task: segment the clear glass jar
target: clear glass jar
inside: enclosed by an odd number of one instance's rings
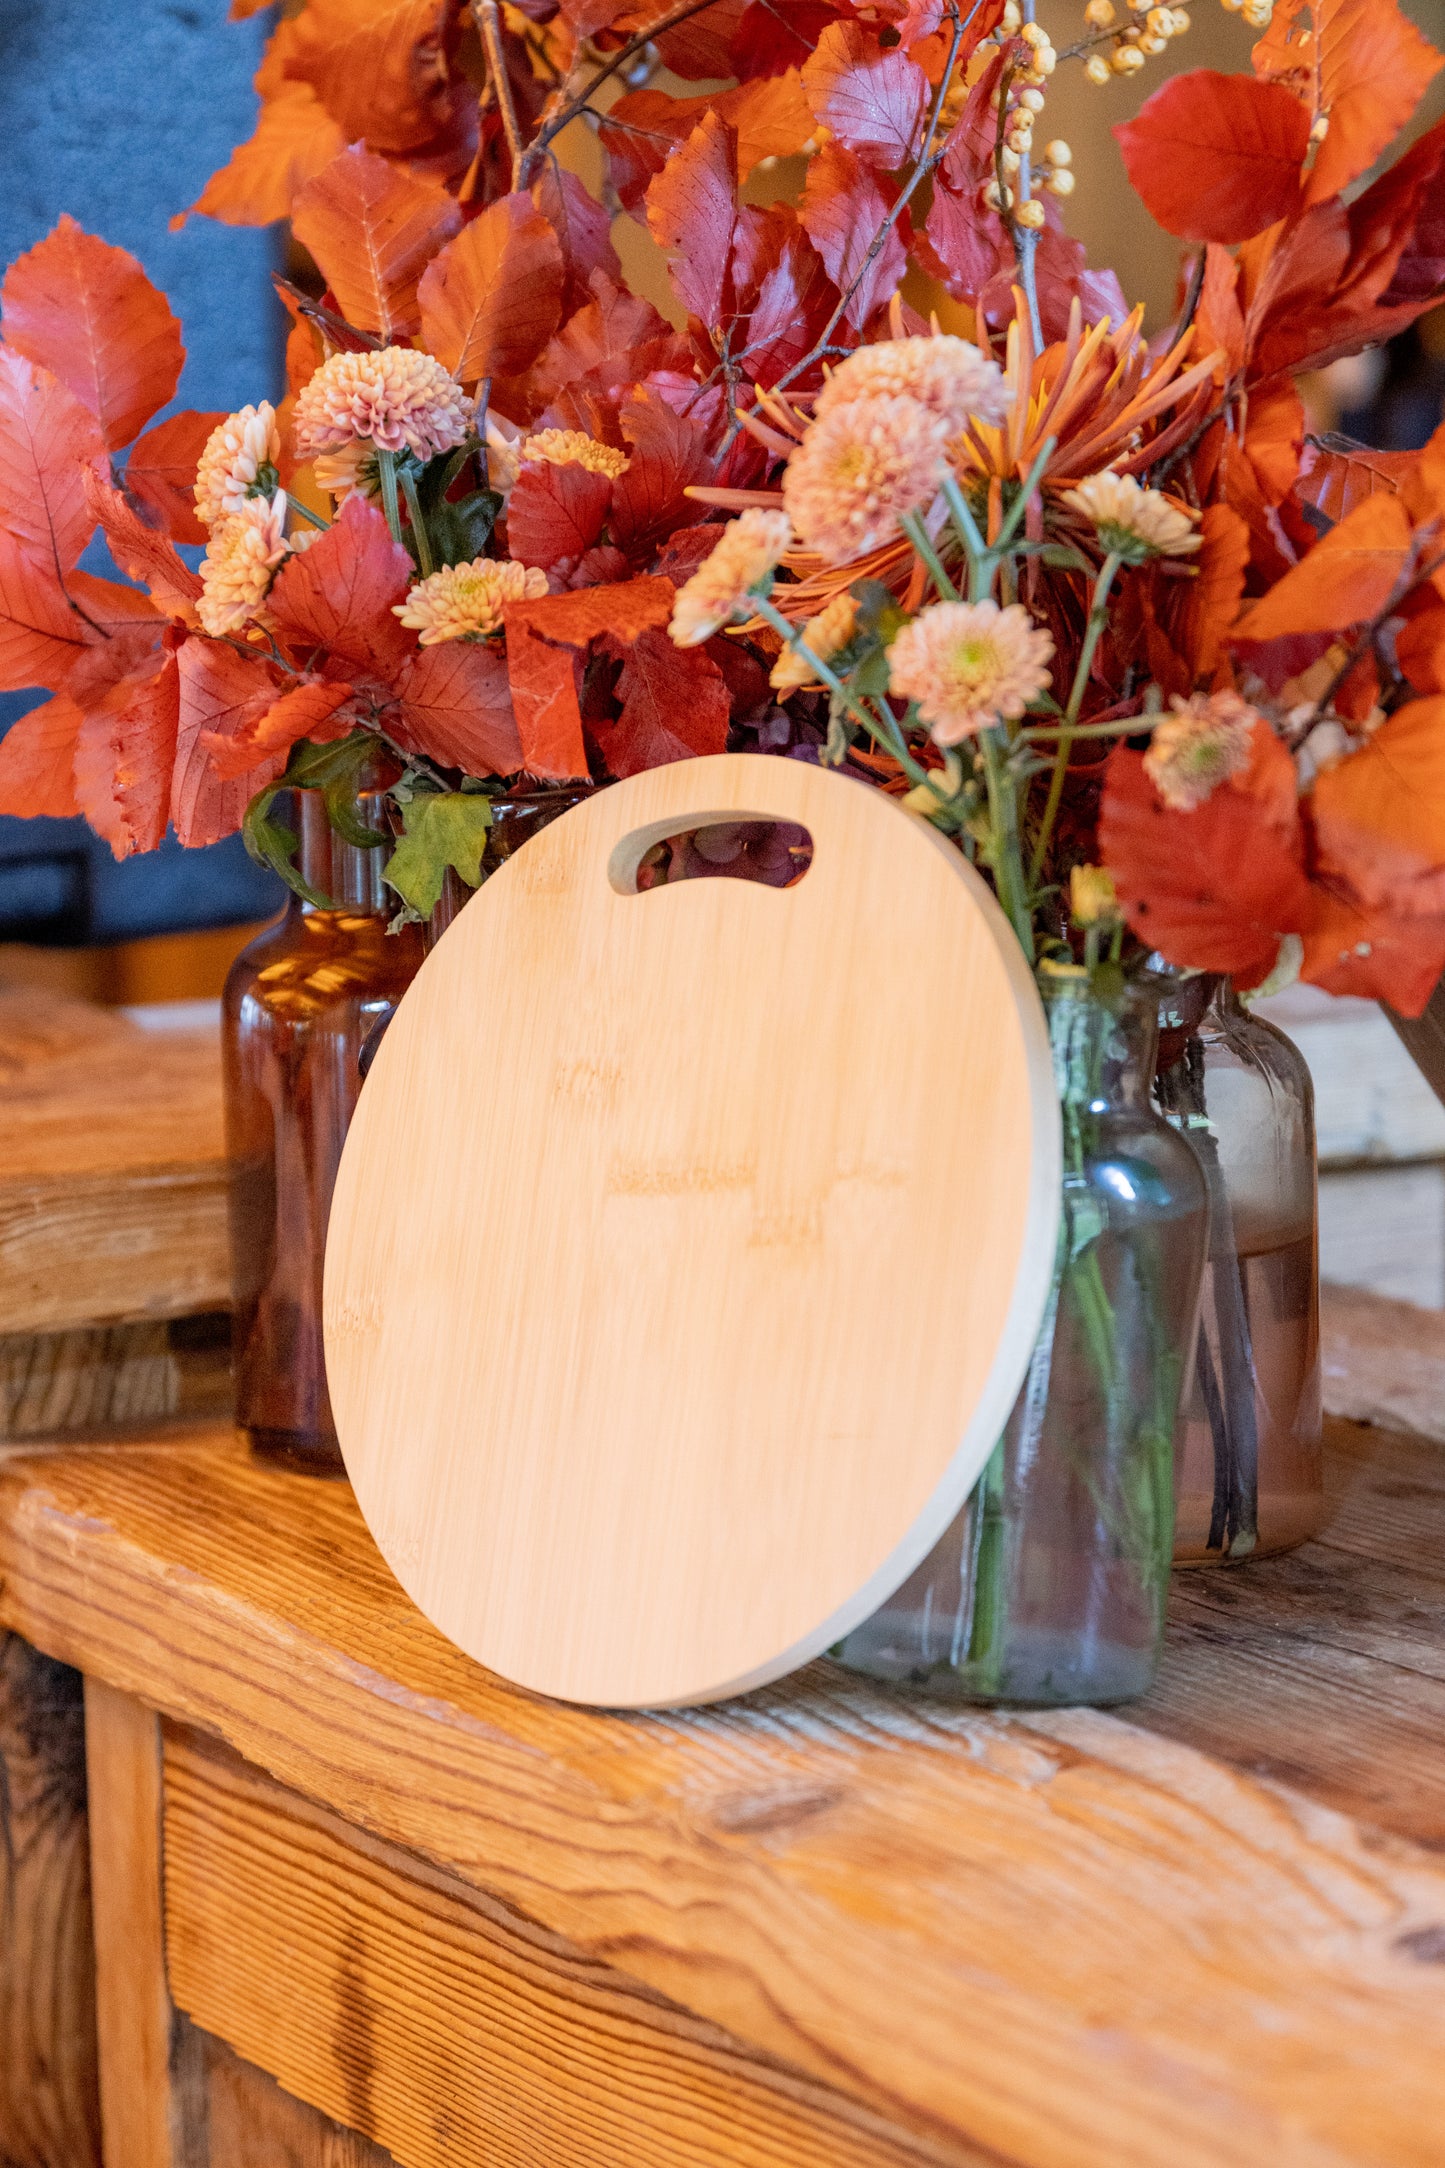
[[[1315,1135],[1312,1082],[1305,1059],[1283,1032],[1243,1007],[1227,981],[1199,980],[1166,987],[1161,1006],[1163,1056],[1155,1087],[1156,1102],[1195,1147],[1211,1197],[1211,1237],[1194,1371],[1185,1396],[1176,1463],[1176,1561],[1208,1564],[1289,1550],[1317,1533],[1324,1519]]]
[[[1172,1475],[1175,1419],[1195,1322],[1208,1226],[1204,1182],[1195,1156],[1148,1102],[1156,1026],[1152,999],[1098,1000],[1082,971],[1042,977],[1063,1121],[1063,1212],[1053,1286],[1030,1367],[1000,1443],[966,1506],[927,1559],[869,1621],[845,1638],[834,1653],[853,1669],[971,1701],[1042,1705],[1115,1703],[1144,1693],[1154,1676],[1162,1640],[1173,1528]]]
[[[292,792],[290,823],[299,834],[298,867],[309,885],[332,901],[326,910],[292,896],[282,916],[253,940],[232,965],[223,996],[223,1049],[230,1184],[236,1420],[259,1452],[320,1473],[343,1472],[323,1370],[321,1296],[327,1218],[341,1150],[361,1086],[360,1049],[369,1032],[394,1009],[424,958],[423,928],[411,925],[387,934],[398,901],[381,880],[385,849],[357,846],[334,834],[318,791]],[[360,820],[382,838],[389,826],[381,792],[363,790],[358,801]]]

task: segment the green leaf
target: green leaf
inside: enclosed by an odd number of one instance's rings
[[[872,635],[886,647],[908,621],[908,613],[901,608],[895,595],[883,583],[870,579],[854,582],[849,591],[859,604],[855,635]]]
[[[470,887],[480,886],[482,861],[492,818],[490,798],[478,793],[433,793],[417,794],[404,809],[405,833],[385,869],[384,878],[420,917],[429,916],[439,900],[448,867],[453,868]]]
[[[1020,554],[1032,553],[1036,548],[1043,565],[1051,569],[1088,573],[1092,572],[1093,568],[1089,560],[1076,549],[1060,543],[1047,543],[1039,550],[1036,545],[1023,545]]]
[[[374,734],[358,728],[345,739],[317,746],[305,738],[293,746],[285,771],[252,798],[242,822],[242,836],[247,851],[257,862],[278,874],[296,894],[319,908],[330,908],[331,900],[307,883],[293,864],[298,839],[290,829],[269,817],[277,796],[290,789],[311,788],[322,790],[332,826],[347,840],[369,848],[381,845],[387,838],[361,826],[355,810],[357,777],[382,743]]]

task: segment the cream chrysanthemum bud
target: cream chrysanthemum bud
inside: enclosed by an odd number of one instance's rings
[[[1132,476],[1102,471],[1062,495],[1062,501],[1095,527],[1101,547],[1130,564],[1139,564],[1157,556],[1184,556],[1199,549],[1201,538],[1196,529],[1198,515],[1154,489],[1144,487]]]
[[[377,351],[336,353],[323,363],[297,397],[293,420],[297,451],[302,459],[340,451],[359,438],[394,454],[408,449],[425,461],[464,442],[472,422],[470,405],[458,384],[434,357],[417,349],[393,346]]]
[[[276,570],[291,549],[283,533],[288,497],[279,489],[272,499],[250,498],[239,512],[223,519],[212,531],[200,569],[202,593],[195,607],[203,630],[214,638],[238,631],[261,610]]]
[[[1121,914],[1114,878],[1106,867],[1077,863],[1070,872],[1070,910],[1073,921],[1083,928],[1110,928],[1119,923]]]
[[[267,401],[257,406],[249,404],[225,419],[209,436],[198,463],[194,495],[197,518],[209,529],[226,517],[242,512],[251,497],[266,494],[265,483],[258,480],[262,467],[272,468],[271,487],[275,486],[274,471],[281,451],[274,407]]]
[[[950,746],[1003,718],[1022,716],[1030,700],[1049,685],[1054,643],[1050,632],[1035,625],[1023,607],[985,602],[942,602],[924,610],[898,633],[889,651],[890,691],[915,702],[937,744]]]
[[[833,597],[821,612],[801,625],[801,636],[814,656],[826,663],[852,639],[859,609],[856,599],[846,591]],[[772,666],[769,683],[775,691],[785,693],[819,683],[810,660],[792,648],[784,648]]]
[[[314,461],[313,470],[317,486],[341,503],[353,494],[360,494],[371,500],[379,499],[381,491],[380,474],[374,445],[357,440],[338,452],[319,454]]]
[[[1235,692],[1228,691],[1171,700],[1172,712],[1157,721],[1142,764],[1164,804],[1174,811],[1191,812],[1203,805],[1221,783],[1242,772],[1249,765],[1254,728],[1261,719],[1259,712]]]
[[[403,625],[418,631],[422,647],[457,639],[477,640],[501,629],[505,604],[540,598],[548,592],[546,573],[514,562],[480,558],[457,565],[444,567],[413,585],[404,602],[392,608]]]
[[[973,418],[987,424],[999,424],[1008,410],[1009,398],[1005,377],[995,361],[968,340],[949,334],[884,341],[857,349],[837,364],[814,401],[814,416],[819,419],[846,402],[879,395],[911,397],[945,422],[949,438],[958,435]]]
[[[711,553],[675,596],[669,631],[674,644],[684,648],[702,644],[745,608],[749,597],[769,586],[777,565],[793,539],[787,514],[756,507],[745,510],[726,528]]]
[[[878,394],[839,403],[813,421],[785,469],[782,486],[784,504],[803,543],[830,564],[848,563],[893,537],[902,518],[927,508],[938,492],[939,470],[949,433],[946,421],[911,396]]]
[[[574,464],[614,480],[627,471],[630,461],[625,453],[579,431],[550,428],[525,437],[517,448],[521,462],[536,461],[559,465]]]

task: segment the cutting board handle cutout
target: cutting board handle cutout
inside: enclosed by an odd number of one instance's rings
[[[612,849],[607,866],[608,883],[617,894],[628,897],[650,893],[640,882],[641,867],[650,852],[660,844],[682,842],[718,826],[734,829],[746,826],[787,827],[800,833],[805,855],[788,883],[760,882],[756,885],[795,889],[812,868],[817,846],[812,831],[796,819],[769,812],[741,811],[718,814],[683,815],[653,822],[628,834]],[[721,862],[714,867],[700,866],[687,873],[688,880],[743,877]]]

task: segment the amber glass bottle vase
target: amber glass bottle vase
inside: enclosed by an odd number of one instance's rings
[[[297,864],[307,885],[330,900],[326,909],[292,896],[283,914],[244,949],[229,973],[223,1000],[223,1042],[230,1183],[236,1418],[257,1452],[323,1474],[342,1470],[325,1378],[320,1304],[327,1218],[341,1150],[361,1085],[358,1057],[367,1034],[393,1009],[424,959],[424,934],[419,924],[386,932],[398,901],[381,881],[386,814],[381,794],[363,789],[358,806],[360,821],[378,835],[378,847],[364,848],[335,834],[318,791],[294,791],[289,824],[299,833]]]

